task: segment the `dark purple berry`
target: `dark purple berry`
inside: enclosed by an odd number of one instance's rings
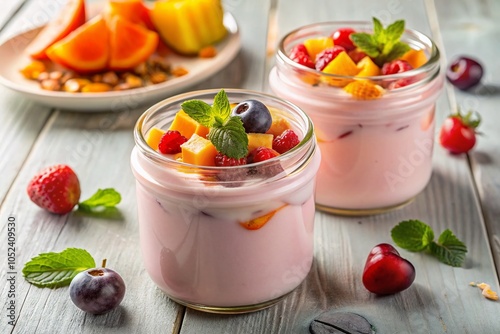
[[[240,117],[246,132],[247,133],[266,133],[269,129],[272,123],[272,117],[269,110],[262,102],[255,100],[247,100],[238,104],[232,111],[231,115],[234,116]]]
[[[117,307],[121,302],[124,296],[126,288],[123,280],[117,272],[107,268],[94,268],[81,272],[75,276],[71,282],[69,290],[71,299],[77,307],[86,312],[94,314],[102,314],[110,311]]]
[[[459,89],[463,90],[467,90],[475,86],[480,82],[483,75],[483,69],[480,63],[474,59],[467,57],[463,56],[457,58],[451,62],[446,72],[446,76],[450,83]]]

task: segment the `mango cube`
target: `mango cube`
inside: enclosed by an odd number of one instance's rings
[[[206,137],[209,131],[209,129],[190,117],[189,115],[182,110],[180,110],[175,116],[174,120],[170,126],[169,130],[176,130],[180,132],[183,136],[189,139],[194,133],[202,137]]]
[[[316,38],[311,38],[304,41],[304,45],[311,59],[314,61],[319,53],[325,49],[333,47],[334,45],[333,39],[330,37],[320,37]]]
[[[400,59],[403,60],[407,61],[413,68],[417,68],[421,66],[427,62],[427,57],[424,51],[425,50],[420,49],[420,50],[411,49],[405,53]]]
[[[270,107],[268,108],[271,114],[272,119],[272,123],[270,129],[265,133],[270,134],[271,134],[276,137],[286,130],[291,128],[291,127],[288,121],[274,109]]]
[[[248,136],[248,151],[250,152],[259,147],[265,147],[272,148],[273,138],[275,137],[271,134],[255,133],[250,133],[246,136]]]
[[[218,152],[213,144],[208,140],[194,133],[188,141],[181,145],[182,161],[188,163],[200,166],[214,166],[215,164],[214,159]]]
[[[165,131],[161,129],[154,127],[149,131],[146,141],[149,146],[155,150],[157,150],[162,136],[165,134]]]
[[[357,75],[360,71],[356,64],[345,51],[342,51],[324,68],[322,72],[330,74],[345,76],[353,76]],[[337,86],[342,87],[349,83],[349,80],[343,79],[325,78],[325,81],[329,84],[333,86]]]
[[[355,76],[362,77],[371,76],[375,76],[379,75],[381,71],[379,67],[375,64],[369,56],[365,56],[364,58],[360,60],[357,64],[357,66],[360,70],[360,72]]]

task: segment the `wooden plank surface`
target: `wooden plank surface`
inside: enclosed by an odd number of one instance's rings
[[[4,319],[0,325],[0,333],[307,333],[310,321],[322,312],[335,309],[356,312],[366,317],[377,329],[377,333],[499,333],[498,303],[487,301],[467,283],[479,280],[491,283],[494,290],[499,291],[498,279],[488,241],[489,236],[498,264],[500,251],[497,202],[500,197],[498,132],[495,125],[499,120],[495,108],[499,101],[498,79],[500,68],[495,59],[495,45],[499,45],[498,2],[455,1],[452,10],[448,1],[419,0],[377,1],[280,0],[276,2],[276,31],[267,31],[272,0],[249,1],[227,0],[223,4],[235,17],[241,29],[242,49],[238,57],[219,74],[192,88],[239,87],[258,90],[267,90],[267,36],[272,32],[279,36],[303,24],[331,20],[369,20],[373,15],[389,21],[404,17],[408,26],[433,36],[441,43],[447,59],[456,53],[481,51],[481,58],[487,63],[486,94],[460,93],[448,88],[437,103],[438,127],[450,110],[450,101],[477,104],[486,120],[482,130],[485,134],[470,157],[472,173],[466,156],[451,156],[439,146],[435,146],[433,177],[428,187],[411,204],[400,210],[376,216],[357,218],[340,217],[318,212],[316,216],[315,245],[315,260],[311,271],[302,285],[276,306],[256,313],[232,316],[207,314],[187,309],[172,302],[154,286],[143,267],[139,247],[134,180],[128,163],[133,144],[132,127],[144,108],[124,110],[119,113],[89,114],[51,110],[24,100],[4,88],[0,88],[0,154],[4,157],[0,162],[0,216],[3,222],[13,213],[18,224],[17,247],[17,271],[29,259],[41,252],[60,251],[67,247],[87,248],[97,261],[107,257],[108,265],[121,273],[127,283],[127,294],[120,308],[105,316],[95,317],[79,312],[69,299],[67,289],[50,290],[33,287],[18,275],[16,296],[18,321],[16,327],[6,326]],[[374,245],[381,242],[391,242],[389,230],[404,219],[419,219],[431,225],[437,233],[449,227],[467,244],[469,251],[464,268],[453,268],[440,263],[427,255],[401,251],[417,268],[417,279],[411,288],[394,296],[376,297],[365,290],[361,283],[361,275],[367,254]],[[80,176],[84,199],[99,187],[115,187],[123,196],[119,216],[107,219],[87,216],[76,213],[62,217],[45,213],[30,202],[25,193],[26,181],[40,168],[55,163],[69,163]],[[45,0],[27,2],[1,33],[3,37],[25,30],[29,23],[39,22],[47,9]],[[8,288],[6,284],[1,291],[2,305],[5,310]],[[0,234],[6,236],[5,224],[1,224]],[[5,278],[6,268],[1,266],[1,276]]]

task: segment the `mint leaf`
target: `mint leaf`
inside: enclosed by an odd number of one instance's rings
[[[86,250],[77,248],[69,248],[59,253],[52,252],[39,254],[26,263],[22,271],[25,278],[28,282],[39,287],[56,288],[69,285],[71,281],[78,273],[96,266],[94,259]]]
[[[350,37],[355,45],[373,59],[378,66],[383,66],[384,63],[389,62],[398,58],[411,48],[405,43],[400,41],[400,39],[405,30],[405,21],[401,20],[395,21],[384,29],[383,25],[375,16],[373,19],[373,34],[363,33],[353,33]],[[401,46],[406,44],[406,47]]]
[[[214,98],[214,102],[212,108],[212,112],[216,121],[221,125],[224,125],[228,120],[230,118],[231,110],[230,104],[227,96],[224,90],[220,90]]]
[[[429,245],[429,249],[431,253],[442,262],[449,265],[456,267],[461,267],[465,260],[465,256],[467,252],[467,248],[465,244],[456,237],[451,230],[447,229],[439,236],[438,243],[433,242]]]
[[[223,126],[211,128],[209,133],[208,138],[216,148],[220,152],[231,158],[235,158],[237,159],[245,157],[248,153],[248,138],[240,118],[238,117],[231,117]]]
[[[113,207],[120,203],[121,199],[121,195],[117,191],[112,188],[108,188],[104,189],[98,189],[97,192],[88,199],[78,204],[78,210],[86,212],[93,212],[102,208],[108,208]]]
[[[434,238],[434,234],[431,228],[426,224],[418,220],[409,220],[407,221],[402,221],[391,230],[391,236],[394,242],[400,247],[407,250],[414,252],[422,251],[431,243]]]
[[[215,121],[211,106],[205,102],[200,100],[189,100],[182,103],[181,106],[182,110],[188,114],[188,115],[199,123],[207,127],[212,127]]]

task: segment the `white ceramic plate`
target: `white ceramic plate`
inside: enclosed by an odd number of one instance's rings
[[[182,66],[188,70],[188,74],[180,77],[174,78],[162,83],[129,90],[94,93],[73,93],[49,91],[41,89],[38,82],[24,78],[19,71],[32,61],[25,51],[25,48],[36,35],[40,28],[22,33],[11,38],[0,45],[0,83],[30,99],[52,107],[90,112],[103,111],[116,111],[156,102],[180,92],[188,87],[205,80],[225,67],[238,53],[241,42],[237,24],[232,15],[227,12],[224,17],[224,24],[228,30],[228,36],[222,41],[216,45],[218,52],[214,58],[184,57],[173,54],[168,55],[168,59],[173,66]]]

